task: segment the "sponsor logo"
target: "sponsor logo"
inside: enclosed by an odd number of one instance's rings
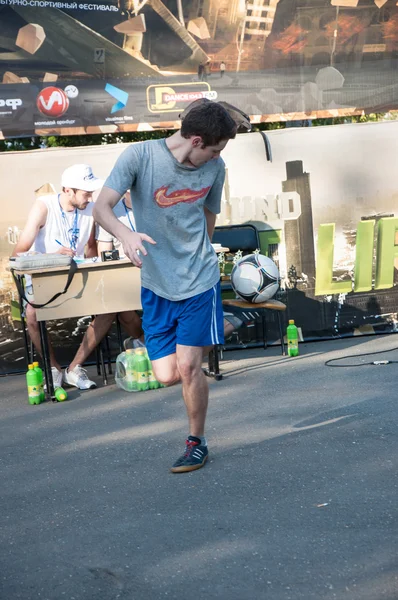
[[[126,106],[128,101],[129,95],[128,93],[110,84],[106,84],[105,91],[118,101],[113,105],[111,111],[111,115],[118,111],[124,109]]]
[[[68,97],[68,98],[72,99],[76,98],[79,94],[79,91],[77,87],[73,85],[69,85],[65,87],[65,92]]]
[[[13,111],[17,110],[18,107],[22,105],[22,100],[19,98],[13,98],[9,99],[0,99],[0,108],[4,108],[5,107],[9,108]]]
[[[69,99],[66,93],[62,89],[51,86],[43,89],[37,97],[36,104],[38,109],[43,115],[54,118],[60,117],[65,114],[69,107]]]
[[[166,208],[173,206],[180,203],[192,203],[205,196],[210,191],[210,186],[197,191],[188,188],[168,193],[169,186],[163,186],[154,192],[154,198],[159,207]]]
[[[204,98],[211,100],[216,100],[218,96],[216,91],[212,91],[208,82],[191,82],[193,83],[172,84],[171,86],[157,85],[152,85],[147,88],[147,103],[149,111],[155,113],[163,113],[183,111],[187,105],[196,100]]]

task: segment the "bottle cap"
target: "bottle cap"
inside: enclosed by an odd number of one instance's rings
[[[39,366],[39,362],[36,361],[32,363],[34,368]]]
[[[33,364],[29,364],[28,367],[29,370],[33,370],[34,367]]]
[[[126,349],[125,352],[126,354],[130,355],[134,353],[134,349],[130,348],[128,349]]]
[[[290,320],[289,321],[289,325],[294,325],[295,323],[296,322],[292,319]]]

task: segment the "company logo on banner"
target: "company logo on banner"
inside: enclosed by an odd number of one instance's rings
[[[41,114],[49,117],[56,118],[60,117],[65,114],[69,107],[69,98],[63,89],[51,86],[45,88],[38,94],[36,103],[37,107]]]
[[[10,114],[11,111],[16,111],[19,106],[22,106],[22,99],[18,98],[2,99],[0,97],[0,109],[5,108],[9,109],[5,111],[4,110],[4,114]],[[1,114],[3,114],[3,111],[1,111]]]
[[[105,87],[105,91],[118,101],[112,106],[111,113],[112,114],[119,111],[124,109],[127,105],[129,94],[126,92],[108,83],[107,83]]]
[[[183,111],[187,105],[196,100],[204,98],[211,100],[216,100],[218,96],[216,91],[212,91],[208,82],[193,82],[191,83],[186,83],[172,84],[171,86],[157,85],[152,85],[147,88],[147,103],[149,111],[155,113],[163,113]]]

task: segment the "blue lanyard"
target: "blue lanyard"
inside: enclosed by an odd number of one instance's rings
[[[135,229],[131,220],[130,215],[130,211],[127,207],[124,200],[123,199],[123,204],[129,223],[131,228],[134,233]]]
[[[69,222],[59,200],[59,194],[58,196],[58,200],[60,208],[63,221],[64,231],[67,241],[68,239],[70,249],[76,251],[79,238],[80,229],[78,226],[78,211],[76,207],[74,213],[73,223],[72,227],[69,226]]]

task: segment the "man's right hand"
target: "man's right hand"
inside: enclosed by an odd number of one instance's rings
[[[156,244],[156,242],[149,236],[147,234],[129,231],[128,231],[121,241],[123,248],[124,252],[134,265],[140,268],[142,267],[142,262],[138,253],[138,252],[146,257],[147,252],[143,244],[143,241],[147,242],[151,244]]]
[[[71,249],[63,246],[61,246],[59,250],[55,253],[58,253],[62,255],[75,256],[76,252]]]

